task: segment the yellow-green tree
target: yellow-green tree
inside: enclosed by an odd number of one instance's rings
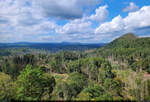
[[[12,78],[8,75],[4,73],[1,73],[0,71],[0,100],[6,100],[7,101],[15,98],[16,92],[15,93],[16,88],[15,90],[15,85],[11,79]]]

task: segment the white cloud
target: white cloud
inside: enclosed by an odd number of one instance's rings
[[[109,13],[107,9],[108,7],[107,5],[101,6],[96,9],[94,14],[87,16],[84,13],[85,8],[89,8],[91,11],[92,6],[93,6],[97,5],[99,0],[58,0],[45,0],[0,0],[0,36],[1,40],[0,42],[5,42],[28,41],[66,41],[64,40],[71,41],[79,41],[86,42],[90,41],[94,42],[102,40],[102,41],[107,37],[109,37],[108,40],[113,38],[112,34],[115,34],[116,32],[131,31],[138,28],[150,26],[150,15],[149,10],[150,12],[150,6],[146,6],[135,12],[130,12],[127,17],[123,18],[120,15],[116,17],[109,22],[104,22],[106,19]],[[60,17],[62,22],[64,19],[68,22],[67,23],[63,25],[57,25],[56,22],[59,19],[55,19]],[[93,28],[94,22],[93,24],[94,20],[100,24],[97,28]],[[130,4],[131,7],[134,4]],[[96,33],[97,35],[93,34]]]
[[[100,22],[104,21],[107,17],[108,16],[108,12],[107,7],[109,6],[105,5],[104,6],[100,6],[100,7],[96,9],[96,14],[91,15],[89,18],[89,19],[94,20]]]
[[[95,33],[110,33],[122,30],[124,29],[124,23],[122,18],[120,15],[118,16],[114,18],[113,18],[111,22],[106,22],[100,25],[95,31]]]
[[[145,6],[143,7],[138,11],[130,13],[128,15],[125,19],[124,17],[124,22],[126,26],[125,25],[125,29],[130,29],[139,28],[143,27],[150,26],[150,18],[149,20],[150,16],[150,6]]]
[[[120,32],[120,33],[132,31],[136,31],[134,30],[137,29],[144,27],[150,26],[150,15],[149,10],[150,12],[150,6],[145,6],[143,7],[139,10],[135,12],[130,12],[127,17],[123,18],[119,15],[119,16],[113,18],[112,21],[108,22],[106,22],[102,24],[98,27],[96,28],[95,33],[98,34],[110,34],[110,35],[115,33],[116,32]]]
[[[57,25],[55,23],[46,21],[43,21],[39,24],[28,26],[19,26],[15,27],[14,31],[25,36],[26,34],[26,36],[29,35],[34,35],[43,34],[47,34],[51,32],[55,33],[53,32],[55,32],[55,28],[57,28]]]
[[[122,12],[134,12],[138,10],[139,8],[134,2],[130,2],[129,6],[128,6],[122,10],[124,11]]]
[[[88,33],[88,34],[92,32],[93,32],[91,28],[91,25],[92,23],[88,21],[86,22],[79,20],[81,19],[77,19],[72,21],[71,21],[63,26],[64,27],[60,27],[60,28],[56,30],[56,33],[65,34],[84,34]]]
[[[91,20],[96,21],[98,21],[100,23],[104,21],[107,17],[108,16],[107,5],[103,5],[105,6],[101,6],[95,10],[96,13],[92,15],[88,16],[85,16],[80,19],[71,20],[71,21],[66,24],[62,27],[58,28],[56,31],[56,33],[65,34],[79,34],[77,35],[82,34],[86,34],[86,36],[88,36],[87,34],[92,34],[94,33],[94,29],[91,28],[92,24]]]
[[[47,35],[59,33],[63,34],[64,35],[67,41],[67,35],[65,34],[75,34],[73,33],[79,34],[77,33],[82,34],[89,33],[93,32],[93,28],[92,30],[91,27],[92,22],[88,21],[85,21],[83,16],[84,12],[83,13],[84,9],[83,8],[85,7],[90,9],[96,5],[99,4],[99,0],[62,0],[58,2],[59,1],[53,0],[0,0],[0,37],[4,40],[1,40],[1,42],[6,41],[8,38],[10,43],[11,42],[26,40],[28,39],[30,40],[34,40],[43,34],[44,37],[47,33]],[[62,27],[54,23],[56,19],[52,19],[52,18],[71,19],[67,24]],[[80,18],[81,19],[76,19],[76,18]],[[69,36],[68,39],[70,39]],[[71,20],[74,19],[76,20]]]
[[[0,37],[2,38],[1,42],[6,41],[6,39],[10,39],[6,42],[19,41],[24,40],[28,38],[29,37],[33,39],[36,39],[32,37],[34,36],[32,35],[44,34],[53,33],[55,32],[55,28],[57,28],[57,25],[52,21],[46,19],[39,10],[38,11],[35,5],[32,5],[32,0],[0,0],[0,8],[1,12],[0,13]]]

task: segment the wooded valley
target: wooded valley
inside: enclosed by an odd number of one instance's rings
[[[10,101],[13,100],[23,100],[27,101],[32,100],[36,101],[51,100],[55,101],[62,100],[74,100],[78,101],[82,100],[101,101],[120,101],[124,100],[137,101],[150,100],[150,38],[146,37],[144,38],[140,38],[131,33],[128,33],[119,38],[116,39],[110,43],[103,46],[99,48],[84,50],[67,50],[67,47],[65,50],[55,51],[55,53],[48,50],[38,49],[27,47],[13,47],[1,48],[0,51],[0,100]]]

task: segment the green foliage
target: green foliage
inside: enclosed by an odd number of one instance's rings
[[[56,85],[54,92],[55,93],[53,97],[52,98],[52,99],[67,100],[73,100],[71,99],[76,98],[78,94],[82,91],[85,86],[86,88],[87,82],[87,78],[83,75],[79,73],[75,72],[74,72],[70,74],[69,75],[66,81],[59,81]]]
[[[79,60],[75,60],[77,61],[72,61],[69,63],[68,64],[67,72],[70,73],[74,72],[78,72],[81,73],[81,61]]]
[[[50,99],[50,95],[52,92],[53,88],[55,85],[55,79],[52,77],[48,75],[43,73],[41,69],[39,68],[32,69],[30,65],[27,65],[27,66],[21,73],[18,78],[17,83],[16,81],[17,85],[17,99],[20,100],[41,100],[43,95],[46,93],[44,92],[48,92],[49,97],[47,98]]]
[[[150,74],[150,38],[139,38],[132,34],[126,34],[107,45],[99,49],[84,52],[74,51],[63,51],[53,54],[48,52],[44,50],[25,49],[4,49],[0,51],[1,56],[0,57],[0,100],[8,101],[12,99],[21,100],[34,100],[38,101],[45,100],[63,100],[67,101],[74,100],[104,101],[109,100],[107,101],[135,100],[137,101],[150,100]]]
[[[113,93],[113,95],[117,95],[115,96],[121,95],[122,90],[121,85],[121,83],[115,80],[109,79],[111,78],[106,78],[103,85],[105,90],[106,90]]]
[[[106,77],[113,78],[114,76],[112,72],[111,73],[112,68],[110,63],[108,61],[101,59],[103,58],[95,57],[91,57],[89,58],[83,58],[75,61],[71,61],[68,65],[68,73],[75,72],[82,73],[86,75],[92,80],[98,81],[100,78],[104,77],[104,78]],[[104,75],[99,77],[100,74],[104,74]],[[102,69],[103,71],[105,73],[102,73]]]
[[[62,52],[64,60],[68,60],[68,61],[72,60],[76,60],[81,56],[83,55],[77,54],[79,53],[68,51],[64,51],[66,52]]]
[[[108,93],[105,93],[105,94],[95,98],[95,100],[100,101],[112,101],[113,99],[112,95]]]
[[[10,100],[15,98],[16,92],[16,87],[13,81],[12,81],[10,76],[4,73],[1,73],[0,71],[0,100],[10,101]]]
[[[148,64],[150,60],[149,61],[150,51],[150,38],[139,38],[134,35],[135,34],[127,34],[113,41],[107,45],[99,49],[91,53],[93,53],[95,52],[95,56],[100,56],[104,58],[108,58],[111,57],[111,61],[113,60],[118,62],[118,64],[120,63],[124,63],[128,66],[130,67],[135,71],[139,71],[140,69],[145,70],[148,72],[149,72],[149,64]],[[90,55],[94,56],[92,54]],[[121,68],[121,65],[120,66]]]
[[[78,100],[100,100],[98,101],[102,100],[100,101],[104,100],[102,101],[107,100],[113,100],[113,98],[110,94],[106,93],[103,87],[97,84],[96,84],[92,86],[88,86],[88,88],[85,88],[78,96]]]
[[[76,97],[77,95],[77,93],[78,95],[87,84],[87,79],[85,75],[75,72],[73,73],[71,73],[68,78],[67,80],[68,86],[69,84],[69,88],[71,91],[70,92],[72,98],[73,96]]]
[[[9,72],[9,69],[8,68],[10,67],[10,63],[9,65],[8,60],[5,60],[5,62],[2,67],[2,72],[7,73]]]
[[[89,97],[92,98],[98,97],[104,94],[104,90],[102,86],[96,85],[92,86],[88,86],[90,87],[84,89],[83,91],[84,93],[88,93]]]
[[[64,58],[63,60],[62,56],[56,54],[53,59],[50,63],[51,68],[51,72],[62,73],[66,72],[65,71],[65,67],[63,66],[64,62]]]
[[[58,85],[57,83],[54,91],[55,95],[51,98],[56,100],[59,99],[60,100],[61,99],[66,100],[70,100],[71,98],[71,96],[70,91],[71,91],[69,86],[66,82],[62,81],[59,81]]]

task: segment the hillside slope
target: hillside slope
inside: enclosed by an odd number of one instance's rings
[[[149,37],[141,38],[138,37],[131,33],[132,34],[127,33],[129,34],[126,34],[119,38],[115,40],[103,47],[98,50],[100,53],[108,51],[108,53],[113,51],[111,50],[117,50],[122,49],[127,50],[125,49],[131,50],[129,49],[134,49],[135,51],[140,50],[143,52],[144,51],[149,48],[150,48],[150,39]]]
[[[150,38],[148,37],[142,38],[138,37],[131,33],[128,33],[117,39],[108,44],[107,45],[92,52],[90,53],[94,54],[96,55],[94,56],[99,56],[105,58],[111,58],[111,60],[116,61],[118,61],[118,63],[126,63],[126,65],[132,67],[133,70],[139,69],[138,65],[142,69],[147,71],[150,72],[149,68],[150,58]]]
[[[140,38],[135,35],[132,33],[128,33],[115,40],[110,43],[104,47],[105,49],[108,48],[115,48],[119,47],[126,48],[135,48],[139,47],[143,48],[147,47],[145,48],[150,47],[150,38],[146,37],[144,38]]]

